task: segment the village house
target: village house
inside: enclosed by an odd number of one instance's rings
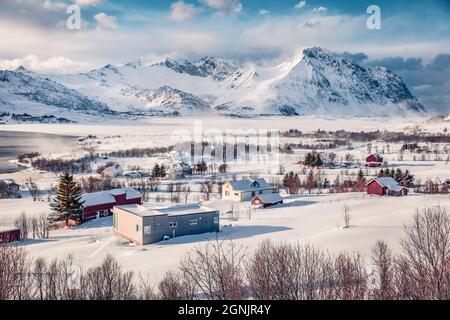
[[[380,154],[376,153],[369,155],[366,159],[366,166],[373,167],[379,167],[384,163],[384,159]]]
[[[269,184],[263,179],[257,179],[253,181],[246,179],[241,180],[229,181],[222,186],[222,199],[234,200],[239,201],[251,201],[256,195],[269,194],[277,193],[277,188]]]
[[[113,222],[113,229],[115,234],[131,241],[139,245],[144,245],[172,238],[183,236],[214,232],[219,232],[219,211],[208,208],[196,203],[160,208],[151,208],[140,205],[126,205],[114,207]]]
[[[18,228],[10,228],[0,227],[0,245],[14,242],[19,241],[21,240],[20,233],[20,229]]]
[[[367,183],[367,193],[370,195],[374,195],[383,196],[387,195],[394,196],[406,196],[408,193],[408,188],[402,186],[395,180],[391,177],[379,177],[372,180]]]
[[[15,180],[11,179],[1,179],[0,182],[0,193],[4,192],[6,196],[11,198],[20,196],[20,185],[15,182]]]
[[[255,196],[251,201],[251,205],[255,207],[260,207],[265,208],[273,206],[278,204],[282,204],[283,202],[283,198],[277,193],[265,193],[267,194],[263,194]]]
[[[82,203],[82,220],[88,220],[110,215],[112,214],[113,207],[117,205],[138,204],[142,204],[142,195],[133,188],[127,187],[123,188],[83,194],[80,200]]]

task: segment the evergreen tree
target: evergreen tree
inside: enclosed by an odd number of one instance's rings
[[[167,174],[166,171],[166,169],[164,165],[161,165],[159,173],[159,177],[161,178],[165,178]]]
[[[67,172],[60,176],[59,182],[58,189],[56,196],[53,201],[50,205],[52,212],[49,217],[50,222],[65,221],[69,219],[80,220],[82,217],[82,212],[81,208],[82,202],[80,202],[81,196],[81,189],[78,184],[74,180],[71,174]]]
[[[155,165],[152,170],[152,176],[155,178],[159,178],[160,176],[160,168],[158,164],[155,164]]]

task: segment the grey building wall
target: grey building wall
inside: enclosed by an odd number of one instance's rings
[[[203,213],[184,215],[166,216],[168,215],[143,217],[143,229],[144,233],[143,238],[143,243],[147,244],[164,240],[164,236],[175,237],[198,234],[213,232],[219,232],[219,211],[214,211],[209,213]],[[194,220],[198,221],[195,225],[190,223]]]

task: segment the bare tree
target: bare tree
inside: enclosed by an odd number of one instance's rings
[[[414,299],[446,299],[450,298],[450,219],[445,209],[441,207],[435,207],[431,208],[425,208],[421,213],[418,209],[411,224],[405,226],[405,237],[401,240],[402,254],[399,258],[398,264],[398,268],[400,283],[399,285],[403,298]]]
[[[20,216],[16,219],[14,223],[15,227],[19,228],[20,229],[20,233],[21,239],[25,239],[28,238],[29,234],[29,222],[25,212],[22,212]]]
[[[206,181],[202,184],[201,188],[201,192],[202,192],[204,196],[204,200],[209,201],[214,188],[214,185],[212,181]]]
[[[351,222],[352,216],[350,214],[350,206],[349,208],[348,204],[345,204],[343,208],[343,213],[342,215],[344,223],[344,228],[349,228],[351,226]]]
[[[186,203],[188,203],[188,199],[191,192],[191,189],[189,185],[185,185],[184,187],[183,185],[182,192],[185,204]]]
[[[29,178],[26,180],[26,184],[30,193],[30,194],[32,197],[33,201],[37,201],[40,200],[41,196],[42,196],[41,191],[37,184],[31,179],[33,178]]]
[[[159,298],[163,300],[193,300],[195,296],[194,288],[191,283],[187,282],[185,278],[183,273],[175,273],[170,271],[165,274],[163,279],[160,282],[158,286],[159,294]]]
[[[395,295],[394,278],[395,266],[395,262],[391,252],[386,243],[382,241],[377,241],[375,245],[372,250],[372,261],[376,269],[373,270],[372,281],[379,283],[371,283],[372,287],[371,298],[378,300],[389,300],[394,299]]]
[[[244,248],[236,245],[233,241],[226,243],[223,241],[217,240],[208,243],[207,245],[197,248],[193,253],[189,254],[181,264],[180,270],[187,281],[195,286],[195,292],[199,292],[203,298],[210,300],[214,300],[245,299],[245,291],[243,287],[244,275],[242,265],[244,257]]]

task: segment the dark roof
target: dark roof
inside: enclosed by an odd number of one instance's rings
[[[227,182],[232,186],[233,190],[238,191],[255,191],[259,190],[276,189],[276,188],[269,184],[263,179],[257,179],[253,181],[251,180],[246,179],[242,180],[238,180],[232,181]]]
[[[253,199],[257,198],[261,199],[262,202],[267,203],[275,203],[280,202],[284,199],[277,193],[266,193],[268,194],[263,194],[255,196]]]

